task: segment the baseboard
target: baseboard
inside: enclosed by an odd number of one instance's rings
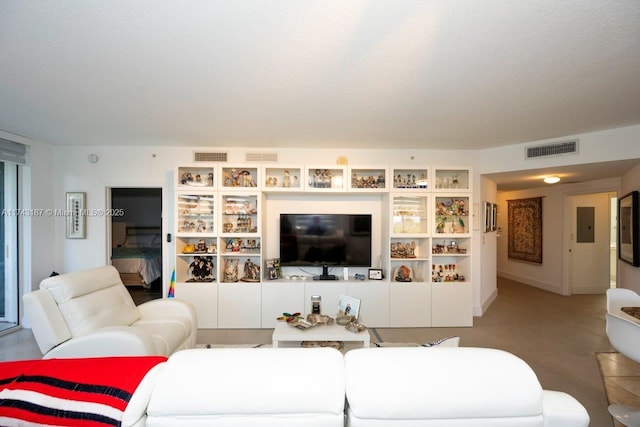
[[[534,280],[528,277],[510,273],[498,271],[497,276],[522,283],[531,286],[547,291],[562,295],[568,295],[563,289],[557,286],[552,285],[552,284]]]
[[[474,307],[474,316],[479,317],[481,317],[487,310],[493,302],[497,299],[498,295],[498,290],[494,289],[488,297],[481,305],[480,307]]]

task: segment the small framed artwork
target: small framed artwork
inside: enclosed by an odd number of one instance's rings
[[[618,203],[618,258],[636,267],[640,266],[640,241],[639,218],[639,191],[634,191],[619,198]]]
[[[338,308],[338,315],[351,315],[357,320],[359,316],[360,306],[360,299],[345,295],[339,295]]]
[[[491,231],[491,220],[492,210],[491,203],[487,202],[483,202],[483,233],[487,233]]]
[[[382,269],[369,269],[368,272],[368,276],[370,280],[382,280],[383,278],[383,276]]]
[[[66,192],[66,217],[67,221],[66,226],[66,238],[71,239],[82,239],[86,238],[86,216],[84,211],[86,208],[85,204],[86,202],[86,193],[82,192]]]

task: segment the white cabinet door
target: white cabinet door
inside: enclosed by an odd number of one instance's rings
[[[432,284],[432,327],[458,327],[473,326],[472,295],[472,287],[470,282],[454,282],[450,283],[436,283]]]
[[[390,327],[431,327],[432,306],[431,297],[431,285],[423,283],[399,282],[392,282],[389,289]]]
[[[218,328],[261,328],[261,283],[256,283],[238,282],[236,283],[218,283]]]
[[[299,281],[285,282],[276,281],[272,282],[262,282],[262,328],[274,328],[277,322],[277,318],[286,312],[291,313],[299,312],[304,314],[305,306],[305,285]]]
[[[213,283],[175,283],[175,298],[185,300],[194,305],[196,311],[198,322],[198,328],[205,329],[212,329],[218,327],[218,295],[217,284]]]
[[[347,285],[347,294],[352,297],[360,299],[359,322],[368,327],[389,327],[389,282],[364,281],[366,282],[349,282]]]

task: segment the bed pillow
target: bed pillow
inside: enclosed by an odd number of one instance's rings
[[[150,247],[153,248],[161,248],[162,246],[162,236],[160,235],[154,235],[154,237],[151,243]]]
[[[126,248],[140,248],[151,247],[155,235],[131,235],[126,237],[124,242],[122,246]]]

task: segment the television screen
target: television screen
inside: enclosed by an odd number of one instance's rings
[[[371,244],[372,216],[368,214],[280,214],[280,260],[281,266],[314,266],[319,265],[340,266],[367,267],[371,266]]]

